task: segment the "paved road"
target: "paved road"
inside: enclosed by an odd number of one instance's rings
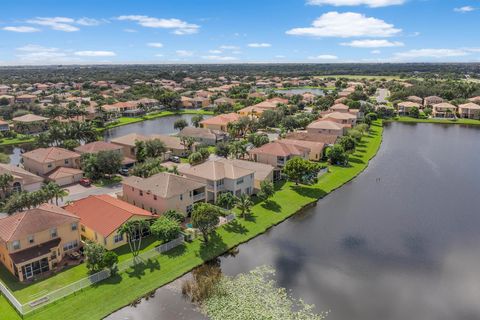
[[[388,89],[384,89],[381,88],[377,89],[376,96],[377,103],[384,104],[388,102],[386,99],[386,98],[390,96],[390,93]]]
[[[82,199],[91,195],[95,195],[108,194],[112,195],[122,191],[122,185],[119,183],[106,187],[97,187],[93,186],[89,188],[83,188],[79,190],[77,188],[79,187],[75,186],[69,187],[70,194],[61,201],[59,199],[59,205],[65,205],[68,201],[72,201]]]

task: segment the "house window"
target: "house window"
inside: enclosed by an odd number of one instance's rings
[[[67,159],[63,162],[66,164],[70,163],[69,162],[69,160]]]
[[[48,164],[47,167],[50,168],[52,167],[52,164]]]
[[[186,208],[186,212],[188,216],[190,216],[192,212],[193,207],[191,206],[193,205],[188,205]]]
[[[53,228],[50,230],[51,238],[56,238],[58,236],[57,231],[57,229],[55,228]]]
[[[220,180],[218,180],[217,183],[217,187],[225,185],[224,184],[224,180],[222,179]]]
[[[192,191],[190,191],[189,194],[190,197],[192,197]]]
[[[140,197],[141,196],[143,196],[143,191],[141,189],[139,192]]]
[[[13,240],[12,247],[13,245],[13,250],[17,250],[20,249],[20,242],[19,240],[15,240],[14,242]]]
[[[78,241],[76,240],[74,241],[72,241],[64,244],[63,248],[65,252],[66,251],[71,250],[77,247],[78,247]]]
[[[183,195],[181,193],[180,197],[180,201],[184,200],[183,199]]]
[[[242,178],[238,179],[237,178],[236,184],[238,185],[243,183],[244,181],[244,179]]]
[[[114,237],[114,243],[117,243],[123,241],[123,234],[116,234]]]
[[[153,197],[154,200],[157,200],[157,196],[155,194]]]
[[[22,188],[20,182],[14,182],[12,188],[13,192],[21,192],[22,190]]]
[[[35,236],[31,235],[26,239],[28,239],[28,243],[31,244],[35,243],[34,242],[34,237]]]
[[[71,224],[71,229],[72,231],[76,231],[78,228],[78,224],[75,222]]]

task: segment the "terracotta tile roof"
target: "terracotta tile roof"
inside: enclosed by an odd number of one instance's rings
[[[232,162],[226,161],[210,160],[196,166],[184,167],[179,167],[178,169],[180,173],[194,176],[209,180],[217,180],[226,178],[231,179],[235,179],[246,176],[253,173],[254,171],[235,166]]]
[[[79,169],[66,167],[57,167],[57,168],[49,172],[45,175],[47,179],[54,181],[61,178],[70,177],[79,174],[83,174],[83,171]]]
[[[148,178],[144,178],[133,176],[127,178],[122,182],[124,186],[130,186],[140,190],[154,194],[163,198],[169,198],[180,195],[192,190],[204,187],[207,185],[185,177],[165,172],[161,172]]]
[[[329,108],[332,110],[343,110],[348,111],[349,109],[350,108],[346,105],[342,103],[338,103]]]
[[[336,135],[327,135],[323,134],[309,133],[305,131],[295,131],[297,132],[287,133],[286,138],[296,140],[302,140],[320,142],[327,144],[334,144],[338,138]]]
[[[324,118],[329,118],[343,120],[356,119],[356,116],[353,115],[348,113],[338,112],[334,112],[324,115]]]
[[[26,123],[33,122],[46,121],[50,119],[48,118],[32,114],[27,114],[22,116],[13,118],[12,121],[17,122],[28,122]]]
[[[153,218],[158,217],[147,211],[108,195],[92,195],[88,197],[74,202],[64,207],[65,210],[81,218],[81,223],[106,237],[114,232],[127,221],[134,216],[139,216],[147,218]]]
[[[43,163],[61,160],[75,158],[79,158],[80,156],[78,153],[65,149],[57,147],[51,147],[47,148],[39,148],[23,154],[22,157],[30,159],[38,162]]]
[[[76,151],[80,153],[86,153],[95,154],[101,151],[110,151],[121,150],[122,148],[121,146],[111,143],[103,141],[96,141],[78,147],[74,149]]]
[[[209,125],[227,125],[228,123],[238,121],[240,117],[241,116],[236,113],[230,113],[226,114],[223,114],[210,118],[201,121],[200,123],[204,125],[206,124]]]
[[[229,162],[234,166],[253,171],[255,179],[260,180],[264,180],[270,173],[274,171],[275,168],[271,165],[258,162],[244,160],[238,159],[225,159],[221,158],[223,159],[218,159],[217,161]]]
[[[307,148],[311,150],[316,148],[321,150],[325,147],[325,143],[323,142],[311,141],[305,140],[287,139],[278,140],[282,143],[296,145],[302,147]]]
[[[455,105],[448,103],[443,102],[443,103],[434,104],[433,107],[435,109],[449,109],[453,111],[454,111],[458,108]]]
[[[0,238],[6,242],[25,238],[30,235],[53,228],[66,223],[71,223],[79,220],[78,217],[59,207],[49,204],[42,204],[39,207],[14,214],[10,216],[0,219]]]
[[[40,182],[44,181],[43,180],[43,178],[32,173],[20,167],[15,166],[10,164],[1,164],[0,162],[0,174],[5,174],[9,173],[10,174],[16,179],[22,180],[23,184],[30,184]]]
[[[165,145],[167,149],[184,150],[185,148],[183,144],[182,146],[181,140],[179,137],[167,135],[158,134],[154,134],[147,137],[150,139],[158,139],[162,141]]]
[[[416,107],[420,107],[420,104],[415,102],[409,101],[404,101],[406,102],[402,102],[398,103],[398,106],[403,107],[409,108]]]
[[[307,127],[307,129],[315,129],[334,130],[339,130],[343,129],[343,126],[333,121],[326,120],[320,119],[320,120],[310,123]]]
[[[480,109],[480,105],[470,102],[470,103],[463,104],[459,105],[459,108],[468,109],[473,109],[478,110]]]
[[[299,146],[290,144],[281,143],[281,141],[275,141],[266,144],[258,148],[255,148],[249,151],[250,154],[266,154],[280,156],[302,155],[306,152],[309,152],[309,149],[304,147]]]
[[[110,140],[110,142],[117,144],[125,145],[130,146],[135,146],[135,141],[144,141],[149,140],[147,136],[136,133],[132,133],[127,135],[126,135]]]

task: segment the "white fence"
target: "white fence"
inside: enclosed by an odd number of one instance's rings
[[[44,306],[75,293],[94,284],[104,280],[111,276],[110,270],[105,269],[80,280],[35,299],[24,304],[21,304],[10,291],[9,289],[0,282],[0,290],[21,316],[26,315],[34,310]],[[182,235],[180,237],[167,243],[163,244],[148,251],[144,252],[137,257],[137,261],[144,261],[159,256],[161,253],[166,252],[184,243],[184,239]],[[136,264],[133,258],[117,264],[118,273],[125,270]]]

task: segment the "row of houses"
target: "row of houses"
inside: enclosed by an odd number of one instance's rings
[[[476,119],[480,119],[480,105],[472,102],[461,104],[457,106],[447,102],[443,102],[431,105],[432,113],[432,117],[437,118],[453,118],[457,116],[457,115],[461,118]],[[400,115],[410,115],[413,109],[421,110],[424,109],[424,106],[416,102],[408,101],[397,103],[397,110]]]

